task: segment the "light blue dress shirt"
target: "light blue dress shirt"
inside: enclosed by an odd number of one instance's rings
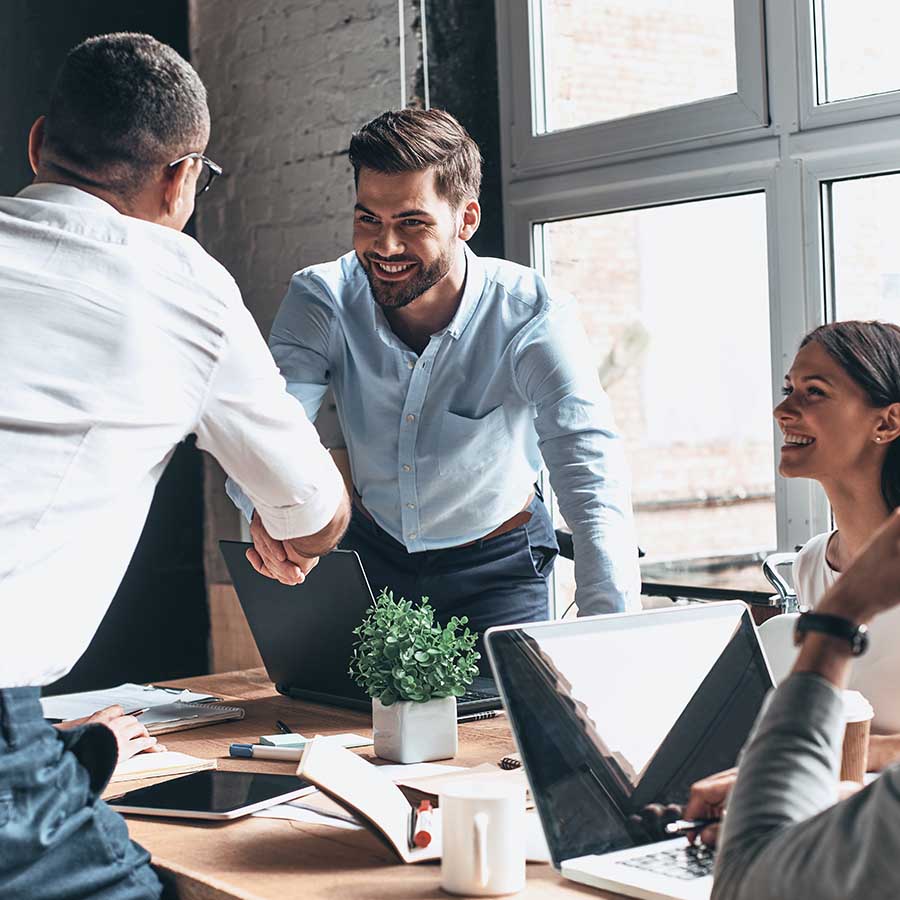
[[[291,394],[301,402],[310,418],[315,419],[328,386],[332,386],[357,492],[376,522],[411,553],[456,546],[484,536],[524,507],[544,461],[564,518],[574,534],[578,607],[581,615],[639,608],[640,583],[631,508],[629,474],[607,396],[599,384],[595,362],[571,298],[552,292],[537,271],[502,260],[479,258],[466,247],[467,275],[460,306],[448,327],[433,336],[420,356],[397,338],[371,293],[366,276],[354,252],[295,274],[272,328],[269,345]],[[231,482],[227,492],[249,517],[253,506]]]

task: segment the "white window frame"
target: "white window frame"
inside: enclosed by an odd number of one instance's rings
[[[763,0],[733,0],[735,8],[737,75],[737,93],[565,130],[542,133],[544,121],[542,75],[543,42],[536,32],[539,28],[541,0],[497,0],[498,44],[502,47],[523,47],[535,44],[536,54],[511,53],[505,61],[510,76],[503,80],[508,93],[508,108],[512,115],[510,134],[510,165],[521,173],[536,172],[546,168],[558,169],[561,159],[575,167],[615,158],[641,150],[662,146],[691,146],[699,138],[736,140],[743,134],[751,135],[769,125],[764,59],[764,31]]]
[[[841,124],[900,115],[900,85],[897,90],[855,98],[818,103],[819,67],[825,63],[816,56],[816,44],[821,18],[815,10],[830,0],[808,0],[797,4],[797,33],[811,35],[811,40],[801,41],[798,47],[800,102],[800,126],[804,131]]]
[[[738,130],[713,132],[710,101],[676,108],[681,123],[676,130],[668,111],[538,136],[532,135],[533,73],[529,49],[532,0],[496,0],[506,256],[526,265],[534,265],[533,226],[543,222],[762,190],[766,195],[772,391],[773,406],[780,401],[781,384],[803,335],[826,320],[821,190],[824,181],[900,171],[900,93],[816,106],[812,0],[765,0],[765,16],[759,0],[735,0],[738,61],[749,69],[749,81],[765,88],[762,120]],[[778,549],[791,550],[830,526],[830,513],[823,493],[813,481],[775,477]],[[782,440],[773,420],[772,437],[776,461]],[[754,28],[764,21],[765,41],[758,40]],[[695,132],[686,136],[683,123],[692,123]],[[738,84],[748,84],[748,75],[739,73]]]

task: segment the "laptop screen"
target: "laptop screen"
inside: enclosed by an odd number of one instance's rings
[[[733,602],[682,607],[637,614],[501,628],[487,632],[489,653],[543,825],[554,865],[578,856],[610,852],[660,839],[634,820],[648,804],[685,804],[693,781],[734,765],[772,682],[749,612],[743,603]]]

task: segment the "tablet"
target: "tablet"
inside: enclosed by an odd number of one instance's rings
[[[207,770],[190,774],[132,791],[108,801],[108,805],[120,812],[152,816],[178,817],[222,821],[234,819],[277,804],[286,802],[317,790],[312,784],[293,775]]]

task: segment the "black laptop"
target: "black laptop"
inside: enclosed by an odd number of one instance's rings
[[[348,674],[352,649],[357,640],[352,631],[360,624],[374,599],[359,557],[354,551],[337,550],[323,557],[301,585],[288,586],[257,573],[246,558],[246,552],[253,544],[233,541],[220,541],[220,548],[230,573],[240,602],[268,674],[279,692],[291,697],[324,704],[369,711],[372,701]],[[457,704],[458,716],[502,708],[502,703],[493,678],[479,675]]]

